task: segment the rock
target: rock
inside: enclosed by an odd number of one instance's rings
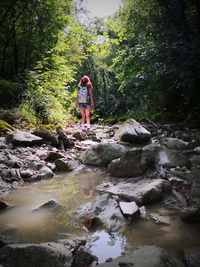
[[[106,166],[114,159],[118,158],[124,153],[124,149],[121,145],[117,144],[105,143],[101,143],[87,150],[82,154],[81,158],[84,164],[89,165],[102,166]]]
[[[200,147],[197,147],[193,150],[198,154],[200,154]]]
[[[172,190],[172,195],[176,200],[181,207],[186,207],[187,206],[187,202],[185,198],[182,194],[177,191],[173,189]]]
[[[139,211],[139,207],[137,205],[134,201],[130,202],[128,202],[120,201],[119,204],[119,206],[121,210],[124,215],[132,215],[138,212]]]
[[[71,267],[72,261],[72,253],[62,244],[50,242],[49,243],[33,244],[25,243],[27,244],[10,244],[5,246],[0,249],[0,260],[1,264],[5,267],[11,266],[20,267],[40,267],[38,266],[47,267]]]
[[[66,134],[62,128],[58,127],[56,130],[57,133],[59,137],[59,141],[60,145],[67,149],[68,148],[70,148],[74,146],[74,142],[73,138],[71,138]]]
[[[191,222],[199,222],[200,220],[200,207],[198,206],[189,206],[191,207],[186,207],[182,208],[182,210],[180,212],[181,219],[184,221]]]
[[[49,201],[43,204],[39,207],[33,210],[33,211],[37,211],[45,209],[52,210],[54,210],[58,208],[59,206],[60,208],[60,204],[54,200],[49,200]]]
[[[6,143],[6,138],[2,136],[1,138],[0,136],[0,149],[4,149],[8,147],[8,145]]]
[[[166,215],[162,215],[154,213],[151,213],[150,215],[154,222],[158,224],[161,224],[170,225],[170,217]]]
[[[85,132],[81,131],[77,131],[73,133],[73,137],[80,141],[83,141],[87,139],[87,134]]]
[[[178,138],[165,138],[164,140],[164,144],[167,148],[177,150],[185,149],[187,147],[188,143],[189,142],[186,142]]]
[[[156,155],[155,160],[155,164],[168,168],[177,167],[177,166],[182,167],[186,166],[184,167],[190,168],[190,162],[188,158],[182,154],[172,150],[168,149],[169,148],[160,147],[160,148],[157,154]]]
[[[148,142],[151,137],[151,133],[147,130],[138,122],[132,119],[127,121],[117,130],[117,131],[114,136],[115,139],[118,140],[125,142],[138,144],[139,143],[144,143]]]
[[[164,249],[154,246],[142,246],[144,247],[140,247],[127,255],[119,257],[112,262],[101,264],[97,266],[101,267],[159,267],[184,267],[184,264],[182,263],[178,260],[170,256]]]
[[[35,174],[30,177],[31,178],[26,178],[26,181],[31,182],[39,181],[39,180],[52,178],[54,175],[54,174],[50,168],[41,163],[33,162],[29,164],[28,163],[28,168],[32,168],[35,172],[33,173]]]
[[[36,129],[34,132],[33,130],[33,134],[40,137],[44,140],[46,140],[46,141],[51,143],[52,145],[57,147],[58,145],[59,147],[59,143],[58,136],[52,132],[49,131],[45,129],[41,129],[40,128]]]
[[[0,200],[0,211],[3,211],[11,207],[7,202]]]
[[[75,213],[79,218],[85,227],[89,229],[92,229],[98,226],[102,226],[104,227],[109,231],[115,231],[120,229],[118,228],[121,228],[126,225],[126,221],[119,208],[118,202],[107,194],[103,194],[99,196],[95,198],[95,200],[88,204],[80,207]]]
[[[69,172],[73,170],[73,167],[68,158],[59,158],[61,159],[57,159],[55,162],[57,172],[58,171],[64,171]]]
[[[34,135],[29,132],[19,131],[19,130],[15,132],[14,133],[7,136],[7,142],[11,142],[13,145],[18,146],[32,146],[36,145],[37,146],[42,144],[42,141],[43,139],[39,137]]]
[[[143,175],[148,169],[152,169],[154,167],[154,163],[151,159],[150,157],[146,157],[143,152],[142,149],[138,148],[134,148],[125,152],[121,157],[121,158],[116,159],[111,162],[108,167],[108,171],[114,176],[119,177],[137,177]]]
[[[1,196],[6,195],[11,191],[12,186],[9,184],[5,182],[1,179],[1,176],[0,178],[0,194]]]
[[[170,188],[170,184],[167,180],[157,179],[142,179],[134,183],[122,182],[118,182],[117,184],[109,183],[104,183],[98,186],[97,185],[97,190],[103,193],[108,193],[112,195],[116,195],[123,199],[127,200],[128,201],[134,201],[138,204],[149,204],[158,201],[162,198],[164,193],[169,192]]]
[[[88,267],[90,266],[94,263],[98,261],[98,258],[82,248],[81,246],[74,254],[74,259],[72,264],[71,267],[81,267],[88,266]],[[93,265],[93,266],[97,266],[95,265]]]
[[[50,151],[45,159],[47,161],[53,162],[58,159],[63,158],[64,158],[64,155],[63,154],[58,152]]]
[[[34,172],[33,171],[29,169],[24,169],[26,170],[20,170],[20,174],[23,180],[24,179],[25,180],[29,178],[34,175]]]
[[[186,249],[184,250],[185,258],[186,258],[187,266],[192,267],[199,267],[200,265],[200,247],[191,247],[193,248]]]
[[[200,199],[200,184],[194,181],[193,180],[190,190],[190,196],[191,198],[195,198]]]
[[[0,174],[3,180],[9,183],[14,183],[12,182],[18,181],[18,182],[22,180],[21,178],[19,169],[16,169],[13,168],[9,169],[5,169],[1,170]]]
[[[190,159],[192,165],[195,166],[200,166],[200,155],[193,155]]]

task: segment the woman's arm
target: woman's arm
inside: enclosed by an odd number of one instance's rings
[[[91,85],[89,85],[88,88],[89,96],[91,104],[91,108],[94,109],[93,95],[93,89]]]
[[[78,90],[77,90],[76,103],[76,109],[78,109],[78,103],[79,105],[78,98]]]

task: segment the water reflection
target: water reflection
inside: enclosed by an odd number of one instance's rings
[[[125,248],[126,240],[125,236],[121,234],[116,234],[116,233],[111,235],[104,231],[98,231],[91,235],[90,240],[87,245],[87,249],[89,249],[93,255],[97,256],[99,260],[98,262],[100,263],[104,263],[107,259],[112,258],[110,257],[115,258],[121,256]]]
[[[100,183],[109,179],[103,170],[97,170],[94,168],[82,170],[81,173],[62,174],[58,175],[53,179],[23,186],[13,191],[3,199],[15,207],[1,214],[0,215],[0,233],[5,234],[11,238],[18,241],[33,242],[42,242],[57,240],[57,233],[63,232],[70,232],[79,235],[83,234],[83,230],[79,226],[79,222],[73,216],[74,210],[79,206],[91,200],[96,195],[95,187]],[[51,212],[47,210],[41,210],[33,213],[32,211],[51,199],[55,199],[62,206],[57,212]]]

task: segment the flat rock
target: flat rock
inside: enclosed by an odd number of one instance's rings
[[[37,136],[32,134],[33,133],[22,131],[17,131],[12,134],[8,135],[7,140],[7,142],[11,142],[13,145],[20,146],[28,146],[41,145],[43,139]]]
[[[139,209],[139,208],[135,202],[133,201],[129,202],[125,202],[121,201],[119,202],[119,206],[121,210],[124,215],[132,215],[136,213]]]
[[[112,195],[117,195],[123,199],[127,200],[128,201],[134,201],[138,204],[147,204],[158,201],[163,197],[163,193],[169,191],[170,189],[170,184],[167,180],[157,179],[142,179],[134,183],[127,182],[120,182],[116,184],[110,183],[111,182],[101,184],[101,185],[96,187],[98,191],[108,193]]]

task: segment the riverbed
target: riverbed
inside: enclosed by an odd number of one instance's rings
[[[5,238],[21,242],[47,242],[76,237],[84,237],[88,241],[86,246],[93,254],[99,258],[99,263],[105,262],[109,258],[115,258],[121,255],[125,252],[135,248],[140,245],[157,245],[165,249],[171,254],[183,260],[183,250],[189,248],[199,246],[200,242],[199,224],[189,224],[183,223],[177,214],[167,209],[160,203],[151,206],[145,207],[146,213],[146,217],[133,221],[130,225],[127,221],[127,227],[125,231],[114,233],[108,233],[103,229],[98,229],[92,232],[87,231],[87,230],[74,215],[74,212],[79,206],[87,203],[94,199],[97,194],[95,190],[96,186],[105,181],[113,180],[104,169],[96,168],[83,168],[81,170],[67,174],[57,174],[53,179],[45,180],[35,183],[25,184],[16,188],[9,194],[2,199],[14,207],[0,214],[0,232]],[[53,211],[42,209],[36,212],[32,212],[46,202],[53,199],[61,205],[58,210]],[[166,219],[164,223],[156,221],[157,213]]]

